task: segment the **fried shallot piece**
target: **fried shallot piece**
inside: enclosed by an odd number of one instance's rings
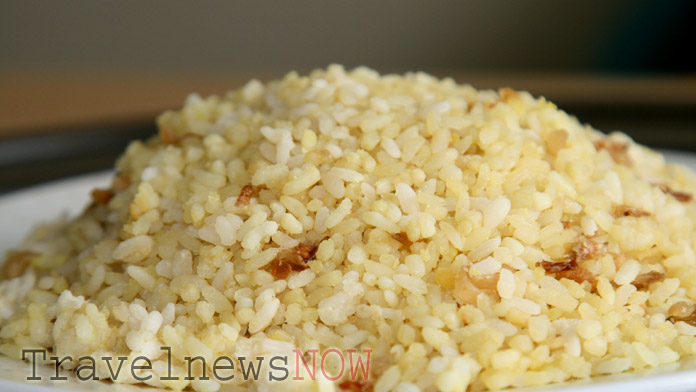
[[[400,233],[396,233],[392,234],[392,238],[393,238],[404,246],[404,247],[409,248],[413,243],[409,239],[406,233],[402,232],[398,232]]]
[[[302,266],[296,266],[287,262],[283,259],[276,258],[272,261],[270,272],[271,274],[276,280],[281,279],[287,279],[287,278],[292,270],[301,271],[307,267],[299,268]]]
[[[607,244],[590,237],[583,237],[583,239],[577,242],[569,253],[564,257],[562,261],[555,262],[549,261],[543,261],[537,264],[543,267],[547,274],[553,274],[558,280],[565,278],[580,283],[587,281],[594,287],[596,284],[596,277],[593,273],[579,265],[580,262],[591,259],[595,259],[604,255],[607,253]]]
[[[689,202],[693,199],[693,195],[689,193],[677,191],[675,191],[668,186],[663,184],[662,185],[658,185],[658,186],[663,192],[671,195],[678,201],[685,203]]]
[[[627,143],[623,143],[611,140],[609,138],[605,138],[594,142],[594,145],[597,151],[606,150],[617,164],[622,164],[626,166],[632,166],[632,163],[628,155],[628,150],[629,146]]]
[[[298,257],[305,263],[309,261],[314,260],[318,246],[318,244],[310,246],[305,244],[298,244],[294,249]]]
[[[635,287],[639,290],[647,289],[653,283],[664,280],[665,274],[655,271],[651,271],[646,273],[638,275],[632,283]]]
[[[576,254],[571,252],[563,261],[557,262],[543,261],[537,264],[543,267],[547,274],[553,274],[557,280],[565,278],[580,283],[587,281],[594,287],[596,284],[596,276],[588,270],[579,266],[576,260]]]
[[[569,270],[573,270],[578,268],[578,263],[573,259],[569,259],[571,260],[566,260],[559,262],[543,261],[537,264],[541,266],[545,269],[546,273],[556,273]]]
[[[276,279],[286,279],[292,271],[301,271],[308,268],[307,263],[310,261],[315,259],[316,252],[318,247],[318,243],[315,245],[299,244],[273,260],[270,271],[271,275]]]
[[[578,262],[581,262],[585,260],[599,258],[607,253],[607,244],[604,242],[600,242],[595,239],[588,237],[583,237],[583,239],[575,244],[572,251],[574,254],[572,258]]]
[[[246,184],[242,189],[240,195],[239,195],[235,204],[236,207],[243,208],[249,205],[251,198],[258,196],[261,189],[260,187],[254,186],[250,184]]]
[[[669,308],[667,320],[673,323],[680,321],[682,321],[693,326],[696,326],[696,306],[690,305],[683,301],[681,301],[674,304]]]

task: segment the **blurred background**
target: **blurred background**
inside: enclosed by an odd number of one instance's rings
[[[572,2],[544,0],[494,1],[432,1],[406,0],[326,2],[301,0],[293,1],[110,1],[72,0],[56,2],[0,0],[0,192],[67,176],[109,168],[130,140],[155,134],[154,117],[164,109],[179,107],[188,93],[213,94],[241,86],[248,78],[272,79],[292,70],[304,72],[338,62],[349,68],[364,64],[383,72],[423,70],[483,88],[512,87],[545,96],[584,121],[604,131],[622,130],[638,141],[656,147],[696,151],[696,31],[692,26],[696,11],[696,1],[613,0]]]

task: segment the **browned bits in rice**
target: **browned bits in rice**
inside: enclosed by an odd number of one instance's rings
[[[22,275],[30,265],[32,260],[40,254],[29,251],[17,251],[9,253],[0,271],[3,278],[10,279],[18,277]]]
[[[668,313],[668,320],[673,323],[681,321],[689,324],[696,327],[696,305],[690,304],[684,301],[681,301],[674,304],[669,308]]]
[[[91,195],[91,197],[94,203],[101,204],[106,204],[112,199],[114,195],[113,191],[105,189],[97,189],[99,188],[92,190]]]
[[[307,263],[315,259],[318,245],[309,245],[301,243],[292,249],[283,251],[281,255],[272,262],[270,272],[276,279],[286,279],[292,271],[301,271],[308,268]]]
[[[537,264],[542,266],[547,273],[555,274],[555,273],[568,270],[572,270],[578,268],[578,263],[573,259],[568,260],[564,260],[559,262],[543,261]]]
[[[688,303],[684,301],[680,301],[673,304],[668,310],[668,316],[678,319],[683,319],[687,318],[693,314],[696,309],[696,305]]]
[[[287,279],[291,271],[295,268],[299,268],[299,266],[295,266],[284,259],[280,259],[276,258],[271,265],[270,272],[272,276],[276,279]]]
[[[510,88],[503,88],[499,90],[499,94],[501,98],[502,101],[506,102],[517,97],[519,97],[519,93],[516,91]]]
[[[112,182],[112,186],[114,190],[124,190],[128,188],[130,186],[131,182],[130,178],[121,174],[117,174],[113,179]]]
[[[588,237],[583,237],[582,240],[578,241],[573,248],[573,253],[572,258],[578,262],[581,262],[586,260],[593,259],[603,256],[607,253],[607,246],[606,242],[602,242],[592,238]]]
[[[471,113],[472,109],[473,109],[476,102],[468,101],[467,102],[467,113]]]
[[[689,193],[677,191],[675,191],[668,186],[663,184],[659,185],[660,191],[661,190],[665,193],[672,195],[675,199],[683,203],[685,203],[689,202],[693,199],[693,195]]]
[[[308,267],[304,261],[297,258],[289,257],[290,258],[275,259],[274,264],[276,267],[275,273],[272,272],[272,275],[277,276],[282,279],[287,277],[291,271],[302,271]]]
[[[555,156],[559,150],[566,146],[569,136],[568,131],[562,129],[558,129],[551,132],[546,140],[546,145],[547,149],[550,154]]]
[[[608,138],[605,138],[594,142],[595,147],[597,151],[606,150],[610,155],[615,162],[627,166],[632,166],[632,163],[628,155],[629,144],[616,141]]]
[[[344,391],[351,392],[371,392],[373,389],[373,384],[367,381],[357,381],[350,380],[342,382],[340,385],[339,383],[339,388]]]
[[[409,240],[407,234],[403,232],[400,232],[392,234],[392,238],[393,238],[407,248],[410,248],[413,243]]]
[[[616,217],[648,217],[652,215],[648,212],[637,208],[624,205],[616,205],[613,210],[613,215]]]
[[[318,245],[309,245],[301,243],[295,247],[295,251],[299,259],[304,263],[309,261],[314,260],[316,253]]]
[[[574,254],[571,254],[566,260],[558,262],[543,261],[537,265],[542,266],[547,273],[552,274],[559,280],[564,278],[567,279],[572,280],[578,283],[588,282],[594,287],[596,283],[596,276],[588,270],[579,266],[577,262],[574,258]]]
[[[588,282],[594,287],[597,281],[596,279],[596,275],[590,271],[584,268],[576,268],[578,269],[566,270],[556,273],[556,278],[560,280],[564,278],[567,279],[572,280],[578,283]]]
[[[661,281],[665,279],[665,274],[655,271],[652,271],[638,275],[632,283],[635,287],[639,290],[647,289],[653,283]]]
[[[260,191],[261,188],[250,184],[246,184],[242,189],[241,192],[236,201],[235,206],[242,208],[248,206],[252,197],[256,197]]]
[[[164,127],[160,127],[159,130],[159,136],[163,143],[169,145],[178,143],[181,139],[181,137],[168,128]]]

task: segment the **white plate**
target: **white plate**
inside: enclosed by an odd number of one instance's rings
[[[0,254],[17,245],[32,227],[40,222],[53,219],[62,211],[75,216],[88,202],[91,189],[105,186],[109,183],[111,172],[102,172],[55,182],[16,192],[0,197]],[[577,392],[612,392],[621,391],[644,392],[683,392],[696,390],[696,370],[676,370],[672,367],[651,369],[640,374],[635,373],[569,383],[546,386],[543,390],[559,390]],[[80,382],[73,378],[68,381],[53,382],[47,380],[52,373],[52,368],[41,368],[40,374],[44,379],[39,382],[29,382],[25,379],[31,375],[31,364],[0,357],[0,391],[40,392],[97,390],[107,392],[122,391],[126,392],[152,390],[152,389],[98,382]],[[667,159],[672,162],[682,164],[696,170],[696,155],[686,153],[666,152]]]
[[[77,215],[89,202],[91,190],[97,187],[107,187],[110,182],[112,171],[80,176],[41,185],[8,194],[0,197],[0,256],[1,260],[4,256],[5,252],[20,243],[34,225],[57,218],[60,214]],[[48,379],[53,373],[53,368],[37,366],[37,374],[42,377],[42,381],[25,381],[31,375],[32,365],[0,356],[0,391],[36,392],[79,391],[130,392],[152,390],[152,388],[142,388],[126,385],[119,385],[97,382],[81,382],[72,376],[69,381],[52,382]]]

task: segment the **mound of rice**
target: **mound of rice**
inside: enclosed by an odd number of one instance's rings
[[[260,356],[299,349],[372,350],[369,381],[350,384],[347,371],[339,381],[244,381],[241,376],[223,384],[215,380],[147,381],[153,386],[204,391],[222,389],[294,389],[400,391],[433,390],[456,391],[535,386],[678,363],[696,352],[696,285],[695,176],[621,134],[606,135],[584,125],[544,99],[508,89],[483,91],[420,73],[382,76],[365,67],[348,72],[338,65],[303,76],[293,73],[267,84],[254,80],[222,97],[189,96],[181,110],[158,117],[159,137],[131,144],[119,161],[111,189],[93,191],[93,204],[76,220],[39,228],[18,250],[8,255],[0,285],[0,353],[18,359],[22,348],[44,347],[57,356],[146,356],[154,360],[152,374],[165,376],[163,346],[171,346],[175,374],[184,374],[184,356]],[[116,381],[133,384],[136,380],[123,376]],[[100,365],[99,375],[108,378],[107,370]]]

